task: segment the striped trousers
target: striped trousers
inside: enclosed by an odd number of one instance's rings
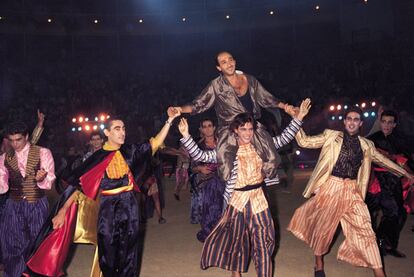
[[[247,272],[248,265],[252,256],[258,277],[268,277],[272,276],[272,256],[275,245],[275,232],[274,225],[269,208],[257,214],[252,213],[250,202],[249,201],[241,213],[229,204],[223,216],[206,240],[203,247],[201,258],[201,268],[206,269],[209,267],[219,267],[227,270],[241,272]]]
[[[20,201],[15,201],[11,199],[7,200],[2,214],[0,231],[1,249],[3,256],[3,263],[5,268],[4,277],[20,277],[22,274],[26,267],[25,260],[30,250],[29,248],[37,236],[48,214],[48,202],[46,196],[33,203],[30,203],[24,200]]]
[[[375,268],[382,268],[382,264],[375,234],[372,229],[370,215],[367,207],[361,195],[360,189],[357,185],[356,181],[331,176],[326,183],[321,186],[319,192],[296,210],[287,229],[292,232],[295,236],[307,243],[313,250],[315,255],[323,255],[327,253],[339,223],[340,223],[345,237],[344,242],[340,245],[337,258],[356,266]]]

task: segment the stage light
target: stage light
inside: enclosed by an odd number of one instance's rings
[[[364,101],[361,105],[361,108],[365,108],[366,107],[366,103]]]
[[[185,22],[186,20],[185,16],[184,18],[183,16],[182,21]]]
[[[295,152],[297,156],[298,154],[298,157],[301,153],[301,151],[300,150],[296,150]]]
[[[367,5],[368,1],[368,0],[364,0],[364,1]]]
[[[333,116],[332,115],[331,120],[335,120],[335,116]]]
[[[106,115],[108,116],[105,118],[109,119],[110,117],[110,115]]]
[[[320,8],[319,4],[318,6],[317,4],[315,7],[315,10],[319,10]]]
[[[376,113],[375,112],[371,112],[371,116],[374,117],[376,116]]]
[[[76,121],[76,118],[72,118],[72,122],[75,123],[76,123],[77,119]]]
[[[51,24],[52,20],[50,17],[47,21],[48,21],[49,24],[50,22]]]
[[[78,127],[78,131],[82,131],[82,127]]]
[[[101,121],[104,121],[105,120],[105,116],[103,115],[101,115],[100,118]]]
[[[348,105],[344,105],[344,108],[345,110],[348,109]]]
[[[338,111],[342,109],[342,106],[341,105],[337,105],[337,109]]]
[[[94,24],[98,24],[100,22],[96,19],[92,22],[94,22]]]
[[[376,106],[376,102],[375,101],[371,103],[371,106],[374,107]]]
[[[90,119],[86,117],[85,120],[85,122],[88,122],[89,120]]]
[[[97,130],[98,126],[96,125],[94,125],[93,128],[93,130]]]
[[[359,107],[359,104],[355,104],[356,107]]]
[[[76,130],[76,128],[74,126],[72,129],[72,132],[75,132]]]
[[[86,125],[85,128],[86,131],[89,131],[90,130],[90,126],[88,125]]]
[[[102,131],[105,127],[104,123],[103,125],[102,123],[100,126],[100,129],[102,129]]]
[[[84,119],[82,118],[84,117],[79,117],[78,122],[82,123]]]
[[[95,121],[98,121],[99,120],[98,117],[95,117]]]
[[[269,12],[270,15],[274,15],[274,11],[273,10]]]
[[[367,113],[366,111],[364,114],[364,117],[368,117],[369,115],[368,111]]]
[[[226,15],[226,19],[230,19],[230,15]]]
[[[2,18],[4,17],[0,16],[0,20],[4,19]]]
[[[330,108],[331,111],[334,111],[335,107],[336,106],[331,105]]]
[[[143,19],[139,19],[139,23],[143,23],[144,22]]]
[[[341,120],[343,119],[343,116],[339,116],[338,119]]]

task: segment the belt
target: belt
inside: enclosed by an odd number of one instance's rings
[[[240,188],[236,188],[233,190],[238,191],[248,191],[253,190],[258,188],[263,187],[265,186],[265,182],[260,183],[251,185],[248,185]]]

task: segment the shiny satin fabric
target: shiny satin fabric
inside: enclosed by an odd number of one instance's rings
[[[303,193],[304,197],[307,198],[311,197],[320,186],[326,183],[339,156],[343,140],[343,132],[327,129],[321,134],[313,136],[307,136],[301,128],[300,130],[296,135],[296,140],[299,146],[304,148],[315,149],[322,148],[318,160],[318,161],[305,189]],[[393,174],[399,177],[408,173],[405,170],[393,162],[377,151],[372,141],[362,137],[359,137],[363,154],[363,160],[360,168],[358,172],[357,183],[362,194],[362,197],[365,198],[371,169],[371,163],[373,162],[380,166],[388,169]]]
[[[221,75],[210,82],[203,90],[199,96],[189,104],[192,108],[192,114],[198,114],[208,110],[212,107],[214,107],[218,120],[217,136],[218,138],[217,149],[217,158],[219,165],[219,175],[224,180],[229,180],[233,163],[237,150],[237,143],[233,133],[228,128],[234,117],[241,113],[248,112],[242,104],[237,95],[234,89],[223,75]],[[258,128],[255,133],[253,143],[257,152],[264,162],[263,171],[266,177],[273,179],[277,174],[277,168],[280,162],[280,158],[277,154],[272,138],[261,124],[258,124]],[[253,114],[255,119],[260,119],[261,115],[261,108],[276,108],[280,101],[267,91],[254,76],[245,74],[249,84],[250,94],[253,104]]]
[[[98,220],[98,239],[99,261],[100,267],[104,276],[123,276],[127,277],[136,275],[137,269],[138,240],[139,226],[138,206],[133,192],[131,191],[115,195],[101,196],[100,206]]]
[[[345,237],[344,242],[340,245],[337,258],[356,266],[375,268],[381,268],[382,264],[375,234],[372,229],[370,215],[367,207],[362,197],[362,193],[358,185],[355,180],[343,179],[331,176],[326,183],[322,185],[316,195],[307,201],[295,211],[287,229],[310,246],[316,255],[323,255],[327,253],[339,223],[340,223]]]

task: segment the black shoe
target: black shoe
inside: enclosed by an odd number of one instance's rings
[[[388,249],[386,250],[387,254],[388,254],[398,258],[406,258],[406,255],[398,250],[396,249]]]
[[[180,198],[178,194],[174,193],[174,196],[177,201],[180,201]]]
[[[161,224],[165,224],[166,223],[166,219],[162,217],[160,217],[158,221],[160,225]]]
[[[315,270],[314,273],[314,277],[325,277],[325,273],[324,270]]]

